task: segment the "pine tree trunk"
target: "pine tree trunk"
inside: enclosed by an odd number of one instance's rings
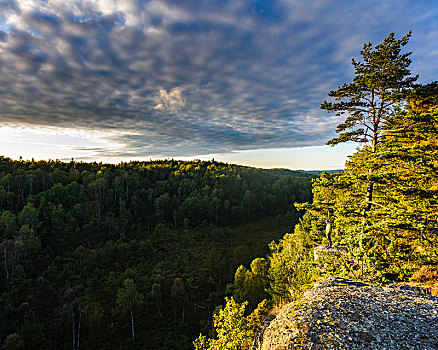
[[[370,181],[368,184],[367,189],[366,196],[366,200],[364,209],[363,226],[367,226],[367,214],[371,209],[373,198],[373,188],[374,183]],[[375,132],[374,135],[371,146],[371,153],[375,153],[376,151],[376,147],[378,142],[377,137],[377,132]],[[373,171],[373,169],[371,168],[367,170],[370,175],[371,175]]]
[[[366,196],[365,213],[365,217],[366,215],[366,213],[370,211],[372,203],[373,191],[373,182],[371,182],[368,184]]]

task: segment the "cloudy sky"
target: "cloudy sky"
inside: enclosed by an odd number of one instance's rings
[[[358,57],[364,42],[380,43],[391,31],[399,38],[412,29],[413,35],[406,49],[413,52],[411,70],[423,83],[438,79],[438,2],[426,0],[358,0],[349,2],[342,0],[273,0],[259,1],[241,0],[155,1],[133,0],[68,0],[0,0],[0,154],[14,158],[95,160],[117,162],[121,160],[159,158],[212,159],[264,167],[286,167],[294,169],[319,169],[342,168],[346,155],[354,150],[354,144],[330,148],[322,145],[334,135],[334,130],[339,121],[318,108],[329,91],[352,79],[351,57]]]

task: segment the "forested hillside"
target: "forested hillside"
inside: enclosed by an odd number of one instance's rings
[[[296,204],[296,208],[306,211],[293,232],[285,235],[278,243],[272,242],[267,258],[256,258],[251,264],[237,268],[232,288],[233,298],[228,300],[224,309],[214,315],[215,331],[194,341],[195,350],[238,349],[250,349],[257,328],[272,304],[283,304],[295,300],[318,279],[335,276],[376,284],[392,282],[410,282],[423,284],[436,292],[438,286],[438,83],[415,84],[417,77],[409,75],[410,53],[402,53],[401,49],[409,40],[411,33],[398,40],[391,34],[380,44],[374,47],[367,42],[361,52],[363,61],[352,60],[355,73],[354,80],[329,93],[333,100],[322,103],[321,108],[346,118],[337,128],[338,136],[326,143],[333,145],[348,141],[357,142],[359,146],[354,154],[349,157],[343,173],[324,173],[313,182],[313,202]],[[355,348],[354,344],[343,344],[348,348]],[[295,348],[291,341],[286,348]]]
[[[292,229],[299,216],[292,203],[309,201],[311,197],[310,176],[303,173],[265,170],[211,162],[154,161],[113,164],[49,161],[16,161],[0,157],[0,342],[7,349],[114,349],[118,348],[187,349],[200,331],[207,331],[215,307],[223,302],[227,286],[232,280],[236,267],[266,253],[267,243]]]

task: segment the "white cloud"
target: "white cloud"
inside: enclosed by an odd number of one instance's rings
[[[185,101],[182,95],[181,88],[175,87],[168,92],[164,89],[160,89],[157,94],[157,98],[158,102],[153,109],[158,110],[166,111],[174,113],[180,111],[185,105]]]

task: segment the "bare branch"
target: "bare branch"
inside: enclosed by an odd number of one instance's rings
[[[387,210],[391,210],[389,211],[394,210],[388,207],[384,206],[381,204],[375,202],[369,201],[371,202],[367,202],[373,205],[375,205],[383,208]]]

